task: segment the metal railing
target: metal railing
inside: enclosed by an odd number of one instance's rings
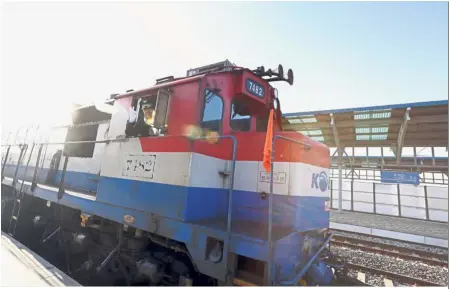
[[[270,191],[268,200],[269,204],[268,213],[268,245],[267,268],[267,286],[272,286],[274,277],[273,274],[273,233],[272,229],[273,223],[273,192],[274,162],[275,144],[277,139],[281,139],[303,146],[307,150],[311,149],[311,146],[308,144],[285,137],[279,135],[275,135],[272,139],[271,153],[270,162],[271,166],[270,173],[270,186],[269,191]]]
[[[16,144],[19,134],[23,127],[22,126],[17,129],[13,144],[6,145],[2,145],[2,147],[7,147],[7,151],[2,165],[1,180],[5,179],[4,178],[4,170],[9,156],[10,150],[12,146],[17,146],[21,149],[18,160],[18,166],[21,161],[24,151],[23,151],[26,146],[27,148],[25,139],[26,140],[28,133],[29,127],[26,127],[25,135],[24,138],[24,142],[19,144]],[[8,142],[11,134],[11,132],[10,132],[6,141]],[[16,173],[15,173],[13,179],[13,184],[15,177]],[[17,166],[16,168],[16,172],[17,172],[18,168]],[[38,128],[39,130],[39,125]]]
[[[39,173],[43,167],[47,152],[47,148],[52,145],[82,144],[97,143],[108,143],[114,141],[121,141],[126,138],[101,140],[85,141],[73,141],[53,142],[49,142],[53,132],[58,129],[63,128],[70,128],[88,126],[98,125],[102,123],[106,123],[104,120],[99,122],[92,122],[81,124],[58,126],[52,127],[46,141],[42,142],[37,142],[36,139],[38,134],[39,126],[37,127],[30,154],[23,176],[22,184],[19,193],[22,191],[25,180],[27,176],[28,168],[35,147],[39,146],[38,154],[37,156],[31,183],[31,191],[33,192],[38,183]],[[18,173],[28,148],[26,141],[29,129],[29,127],[26,128],[26,132],[24,138],[24,143],[17,143],[18,134],[24,127],[20,127],[17,131],[15,139],[13,144],[2,144],[1,147],[7,147],[6,153],[3,162],[1,176],[3,181],[4,177],[4,173],[5,169],[11,149],[11,147],[17,146],[20,148],[20,152],[13,177],[12,186],[15,194],[16,186],[19,177]],[[64,196],[64,184],[67,166],[70,156],[64,156],[64,148],[62,154],[64,157],[64,161],[62,173],[59,185],[58,186],[58,201]],[[45,153],[40,167],[42,151],[45,146]]]
[[[39,163],[40,157],[42,150],[43,146],[55,145],[78,144],[88,144],[95,143],[93,144],[102,143],[108,143],[112,141],[120,141],[125,139],[114,139],[110,140],[106,140],[84,141],[78,141],[56,142],[50,142],[36,143],[36,145],[40,145],[40,148],[37,159],[37,164]],[[65,191],[63,190],[65,189],[64,185],[67,168],[67,166],[70,156],[64,155],[64,149],[62,152],[62,156],[64,156],[63,170],[62,170],[60,182],[58,186],[58,201],[63,197]],[[39,177],[38,172],[39,166],[35,166],[35,170],[33,176],[31,188],[32,192],[36,188]],[[45,160],[45,155],[44,158]]]
[[[224,261],[226,268],[226,273],[225,280],[228,281],[229,273],[229,251],[231,234],[232,226],[232,200],[234,183],[235,169],[236,161],[237,141],[236,137],[232,135],[227,135],[225,136],[218,136],[217,139],[230,139],[233,141],[232,162],[232,166],[231,171],[229,174],[231,178],[229,184],[228,208],[227,223],[226,237],[224,241],[224,250],[223,248]],[[208,139],[208,137],[198,137],[193,140],[203,140]]]

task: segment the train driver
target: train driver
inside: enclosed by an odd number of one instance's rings
[[[147,126],[149,136],[153,136],[158,135],[157,129],[154,127],[155,109],[155,104],[151,102],[147,102],[142,104],[142,109],[143,113],[144,121]]]

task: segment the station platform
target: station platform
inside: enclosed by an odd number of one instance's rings
[[[26,247],[19,242],[3,232],[1,234],[1,277],[0,286],[5,287],[13,287],[22,286],[27,287],[31,286],[36,287],[50,287],[81,286],[81,285]]]
[[[338,212],[337,210],[331,210],[330,215],[330,228],[340,230],[371,235],[375,236],[400,240],[448,248],[449,228],[449,224],[445,223],[430,221],[391,216],[373,214],[347,211]]]

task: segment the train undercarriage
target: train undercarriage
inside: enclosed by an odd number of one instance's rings
[[[184,244],[147,232],[143,231],[96,216],[85,214],[77,210],[31,196],[25,195],[22,199],[22,209],[14,236],[18,240],[81,284],[85,286],[219,286],[228,285],[199,272],[190,259],[190,255]],[[364,284],[347,276],[347,272],[342,262],[325,249],[319,259],[335,270],[335,276],[332,286],[363,286]],[[239,262],[239,267],[236,276],[229,281],[234,285],[265,285],[258,282],[250,282],[255,274],[264,271],[262,264],[258,262]],[[11,218],[14,196],[10,187],[2,185],[2,231],[6,232],[10,231]],[[301,285],[313,285],[314,281],[309,277],[305,277]]]
[[[195,286],[210,285],[217,285],[215,280],[197,272],[191,262],[184,245],[170,240],[98,217],[84,215],[79,211],[30,196],[25,196],[22,200],[22,210],[14,237],[84,286],[125,286],[129,285],[142,286],[168,285],[172,286],[183,285]],[[10,222],[12,195],[6,188],[2,186],[2,231],[7,232]]]

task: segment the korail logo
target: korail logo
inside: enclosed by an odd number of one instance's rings
[[[311,188],[319,189],[323,192],[325,192],[328,188],[328,177],[325,171],[320,173],[313,173],[312,175],[312,179]]]

